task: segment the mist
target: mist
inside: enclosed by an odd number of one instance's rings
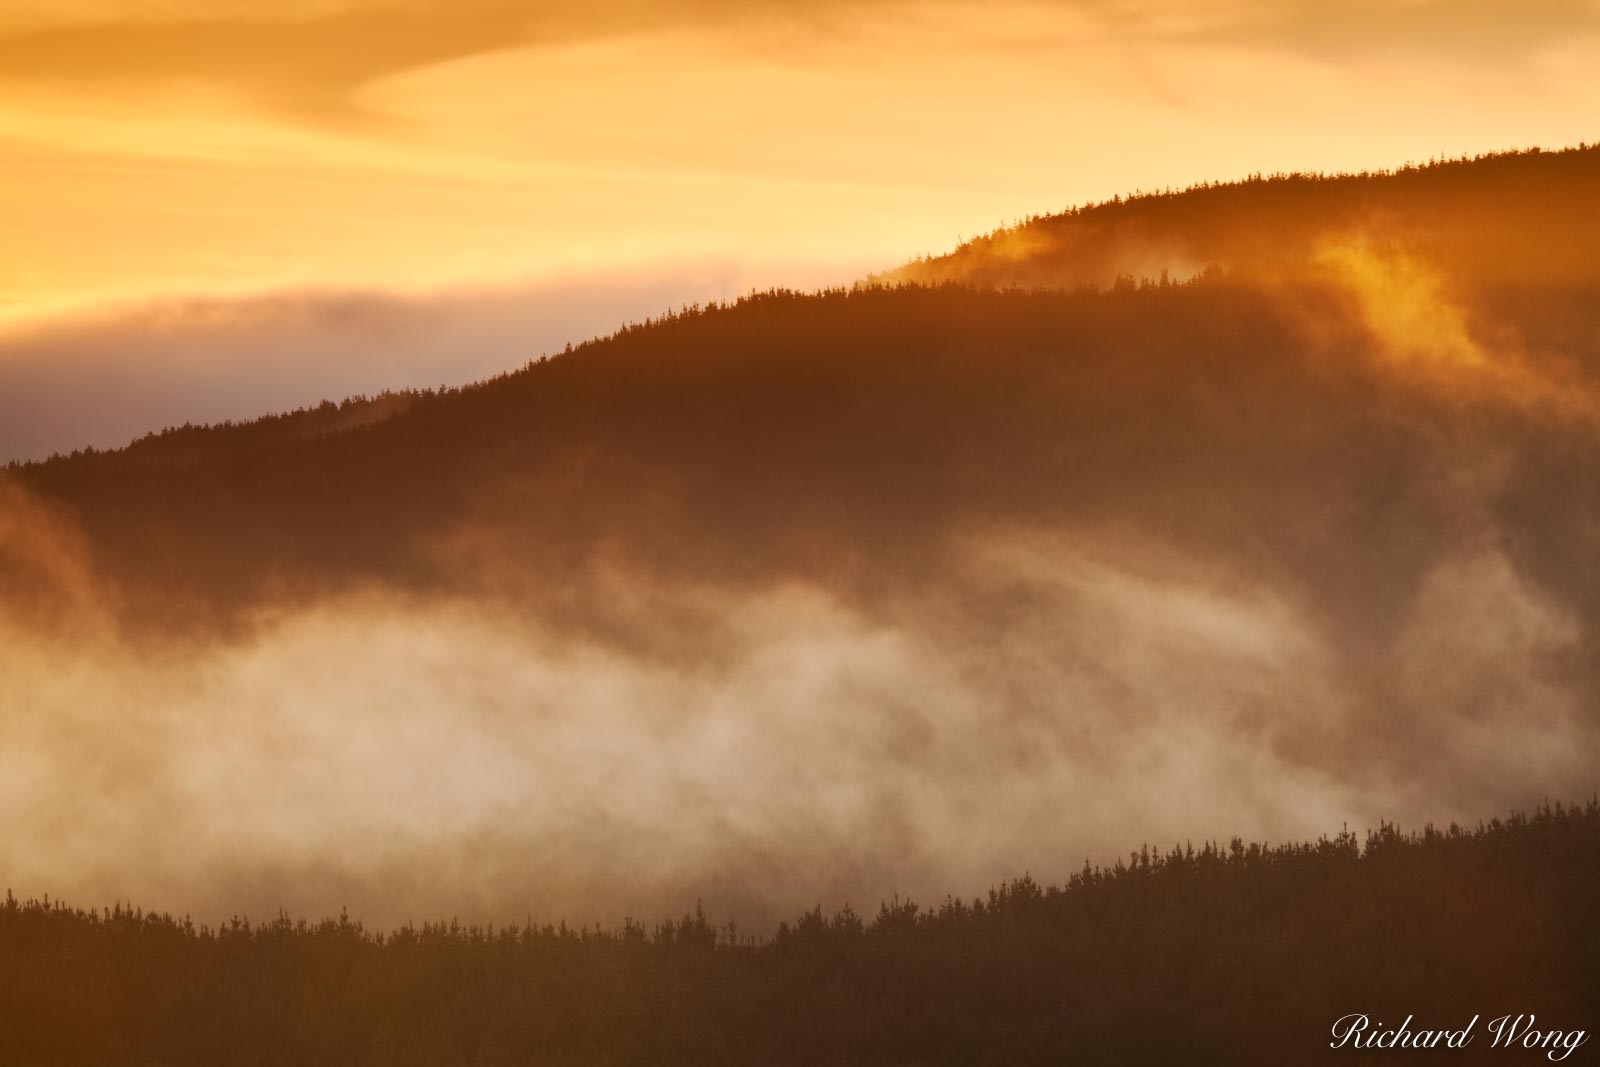
[[[1448,821],[1592,789],[1596,725],[1552,665],[1575,650],[1581,625],[1492,551],[1439,560],[1410,600],[1390,659],[1368,663],[1323,631],[1315,604],[1177,547],[1090,531],[1006,529],[966,539],[936,582],[865,610],[803,581],[739,591],[602,567],[582,579],[618,622],[608,641],[506,602],[369,589],[290,609],[264,608],[244,638],[134,641],[77,586],[83,567],[62,559],[53,611],[0,615],[0,706],[6,707],[0,798],[14,829],[0,846],[0,866],[15,889],[81,901],[153,901],[211,922],[233,915],[352,913],[378,927],[437,918],[602,922],[669,916],[699,903],[757,933],[811,905],[970,896],[1025,870],[1054,881],[1089,862],[1109,865],[1135,843],[1311,837],[1384,819]],[[42,543],[17,521],[6,536],[10,556]]]

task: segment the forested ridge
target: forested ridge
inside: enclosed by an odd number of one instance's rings
[[[1341,291],[1313,285],[1272,291],[1222,273],[1181,285],[1130,285],[1106,291],[988,291],[953,285],[763,295],[634,327],[472,388],[389,400],[401,413],[334,433],[311,432],[317,413],[231,428],[179,431],[127,449],[20,467],[9,478],[76,531],[109,596],[148,624],[197,618],[209,624],[285,596],[310,596],[356,583],[478,590],[534,574],[539,585],[580,573],[602,552],[644,567],[723,583],[798,579],[857,588],[939,556],[953,534],[994,524],[1130,523],[1176,531],[1227,552],[1249,550],[1251,566],[1293,568],[1315,582],[1332,556],[1356,553],[1371,576],[1415,565],[1417,531],[1452,520],[1437,469],[1492,453],[1512,470],[1488,502],[1512,550],[1560,596],[1594,607],[1594,521],[1592,415],[1545,410],[1551,396],[1586,404],[1600,372],[1589,342],[1597,317],[1588,289],[1518,305],[1519,373],[1541,389],[1528,400],[1494,368],[1461,374],[1388,354]],[[1308,506],[1327,513],[1315,528],[1302,521]]]
[[[1591,802],[1410,835],[1387,823],[1369,832],[1273,846],[1232,842],[1141,849],[1109,868],[1087,866],[1057,887],[1024,875],[971,900],[950,898],[930,908],[896,898],[869,913],[817,908],[758,937],[697,912],[672,922],[601,929],[536,923],[488,928],[441,921],[372,932],[355,920],[235,919],[217,926],[121,905],[98,911],[8,896],[0,911],[0,1045],[16,1064],[233,1064],[448,1065],[665,1063],[793,1064],[1276,1063],[1362,1056],[1326,1048],[1333,1020],[1357,1011],[1394,1025],[1414,1014],[1413,1028],[1463,1027],[1473,1014],[1536,1011],[1544,1025],[1591,1029],[1600,995],[1600,803]],[[1484,1039],[1451,1056],[1473,1063],[1491,1054]]]
[[[1499,461],[1515,467],[1492,503],[1508,544],[1536,574],[1565,569],[1558,593],[1593,605],[1592,478],[1568,477],[1592,462],[1600,269],[1592,193],[1600,188],[1600,148],[1511,153],[1374,175],[1276,177],[1125,200],[1026,223],[1014,248],[999,233],[856,290],[760,294],[635,325],[469,388],[360,398],[246,424],[172,429],[111,452],[73,454],[0,474],[76,532],[108,602],[152,624],[218,623],[280,600],[365,583],[478,591],[484,573],[575,574],[600,553],[713,581],[824,581],[940,551],[957,527],[1118,521],[1256,541],[1258,562],[1301,568],[1320,550],[1375,552],[1380,571],[1401,561],[1389,534],[1408,538],[1439,517],[1392,529],[1401,512],[1432,507],[1439,465]],[[1304,507],[1308,495],[1364,536],[1314,548],[1321,535],[1263,513]],[[1132,231],[1153,253],[1113,264]],[[1061,263],[1101,265],[1062,275]]]
[[[1523,807],[1542,794],[1590,796],[1600,758],[1600,479],[1600,149],[1512,153],[1375,175],[1276,177],[1116,201],[1026,223],[845,290],[761,293],[636,324],[466,388],[360,397],[238,425],[176,428],[110,452],[84,452],[0,471],[0,699],[20,695],[8,724],[23,895],[138,876],[165,900],[360,900],[383,933],[352,920],[201,923],[121,906],[105,912],[10,898],[0,910],[0,1047],[22,1064],[374,1064],[1300,1062],[1324,1054],[1332,1020],[1351,1012],[1458,1028],[1474,1013],[1536,1012],[1549,1025],[1592,1028],[1600,991],[1600,809],[1596,802],[1408,836],[1391,825],[1293,845],[1163,845],[1049,887],[1023,876],[977,898],[785,916],[811,899],[873,901],[915,883],[969,894],[1000,873],[1082,856],[1092,834],[1137,840],[1153,826],[1225,827],[1279,840],[1316,832],[1323,812],[1445,820]],[[676,909],[697,895],[750,908],[611,927],[392,925],[412,901],[464,900],[498,918],[542,883],[575,906]]]
[[[1447,264],[1458,279],[1536,288],[1594,281],[1600,220],[1589,206],[1600,187],[1600,145],[1583,145],[1560,151],[1503,151],[1372,172],[1254,174],[1241,181],[1212,181],[1184,189],[1145,192],[1026,219],[965,242],[945,255],[926,256],[872,277],[878,282],[935,284],[952,280],[975,285],[1070,287],[1088,284],[1108,285],[1118,275],[1186,277],[1209,266],[1279,272],[1300,270],[1330,243],[1354,239],[1410,248]]]

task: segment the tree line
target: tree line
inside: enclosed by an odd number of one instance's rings
[[[1396,1025],[1408,1013],[1427,1025],[1460,1027],[1474,1014],[1535,1011],[1550,1024],[1592,1028],[1600,994],[1600,802],[1593,800],[1480,823],[1404,834],[1394,826],[1275,846],[1229,842],[1141,849],[1109,867],[1087,866],[1057,886],[1023,875],[974,899],[948,899],[930,908],[895,898],[870,915],[816,908],[758,938],[695,913],[649,926],[632,920],[612,929],[543,925],[483,926],[441,922],[374,932],[346,915],[321,921],[233,919],[218,926],[121,905],[98,911],[8,895],[0,909],[0,1046],[14,1064],[268,1065],[735,1064],[937,1064],[1303,1062],[1326,1054],[1331,1023],[1353,1011]]]

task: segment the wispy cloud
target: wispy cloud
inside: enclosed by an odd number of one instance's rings
[[[255,13],[210,14],[203,8],[165,20],[112,19],[23,28],[0,34],[0,80],[65,84],[80,88],[90,84],[198,82],[240,90],[263,102],[313,114],[336,114],[349,109],[353,92],[375,79],[404,70],[511,46],[525,39],[533,21],[525,5],[479,2],[444,5],[369,7],[287,18]]]
[[[781,22],[794,35],[818,28],[848,34],[854,24],[921,9],[981,15],[988,6],[958,0],[806,0],[802,3],[665,0],[599,6],[562,0],[532,5],[501,0],[424,1],[413,3],[290,4],[279,7],[209,3],[160,5],[139,18],[122,7],[86,7],[67,17],[25,13],[0,35],[0,81],[69,83],[198,82],[235,89],[274,106],[321,117],[352,113],[358,90],[378,79],[425,66],[522,46],[674,30],[682,27]],[[1537,0],[1512,7],[1489,0],[1423,0],[1419,2],[1298,3],[1291,0],[1229,0],[1199,5],[1164,2],[1133,4],[1109,0],[1026,0],[1009,6],[1068,16],[1075,25],[1096,25],[1124,46],[1151,46],[1182,41],[1284,49],[1320,59],[1341,59],[1375,51],[1508,59],[1600,28],[1600,8],[1588,0]]]

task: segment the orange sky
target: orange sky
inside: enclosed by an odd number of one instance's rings
[[[674,307],[767,287],[842,284],[1020,218],[1124,192],[1277,170],[1369,168],[1511,147],[1557,147],[1600,138],[1600,0],[1042,0],[1005,4],[952,0],[627,0],[601,5],[578,0],[0,0],[0,461],[122,443],[169,425],[246,418],[356,393],[466,382]]]
[[[103,300],[330,285],[399,290],[700,262],[737,263],[750,283],[840,281],[1024,215],[1128,190],[1279,168],[1353,168],[1519,145],[1558,146],[1597,136],[1600,23],[1594,3],[1381,2],[1328,5],[1231,0],[1208,4],[1085,0],[1005,6],[952,3],[619,3],[600,16],[574,0],[535,4],[374,0],[6,0],[0,12],[0,317],[14,320]]]

